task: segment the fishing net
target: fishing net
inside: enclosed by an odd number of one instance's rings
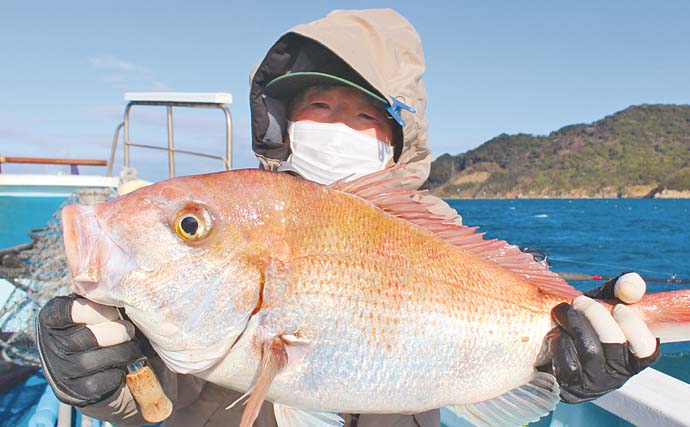
[[[53,296],[70,294],[69,273],[62,240],[62,230],[60,212],[63,207],[73,203],[92,204],[104,201],[117,196],[112,189],[83,189],[75,192],[67,198],[51,217],[45,227],[29,230],[32,241],[26,244],[0,250],[0,278],[8,281],[13,287],[9,296],[0,310],[0,361],[9,362],[19,365],[39,366],[40,362],[35,346],[35,318],[40,308]]]

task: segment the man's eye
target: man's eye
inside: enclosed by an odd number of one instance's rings
[[[326,109],[330,108],[329,104],[321,102],[312,102],[311,105],[313,107],[321,109]]]
[[[378,118],[369,114],[364,113],[360,113],[359,116],[364,119],[368,121],[377,122],[379,121]]]

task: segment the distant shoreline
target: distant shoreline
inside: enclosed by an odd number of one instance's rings
[[[616,195],[612,194],[596,196],[584,195],[582,191],[577,191],[572,194],[550,195],[530,195],[520,194],[488,195],[484,196],[456,195],[447,194],[441,191],[431,191],[430,193],[440,198],[454,200],[487,200],[494,199],[498,200],[511,199],[533,199],[537,200],[548,199],[560,200],[573,199],[607,199],[611,200],[622,199],[690,199],[690,191],[686,190],[680,191],[667,189],[657,192],[653,192],[643,195],[631,195],[629,192],[622,195]]]
[[[563,127],[546,135],[516,134],[501,134],[473,149],[457,155],[443,154],[432,162],[430,174],[424,186],[441,197],[458,198],[661,198],[684,199],[690,198],[690,165],[687,160],[690,156],[690,105],[658,104],[643,104],[630,107],[588,124],[575,124]]]
[[[690,197],[455,197],[437,196],[445,200],[643,200],[647,199],[654,200],[685,200],[690,199]]]

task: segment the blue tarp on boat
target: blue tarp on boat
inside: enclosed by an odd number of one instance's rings
[[[16,385],[0,395],[0,427],[26,427],[29,419],[33,413],[38,402],[46,389],[47,383],[41,370],[39,370],[24,382]]]

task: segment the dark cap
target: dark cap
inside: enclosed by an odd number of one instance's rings
[[[313,71],[301,71],[299,72],[289,72],[274,79],[265,86],[263,92],[264,94],[273,98],[282,99],[294,96],[302,90],[308,87],[320,85],[333,85],[348,86],[354,88],[384,104],[384,107],[389,104],[383,97],[364,87],[347,79],[326,73]]]

